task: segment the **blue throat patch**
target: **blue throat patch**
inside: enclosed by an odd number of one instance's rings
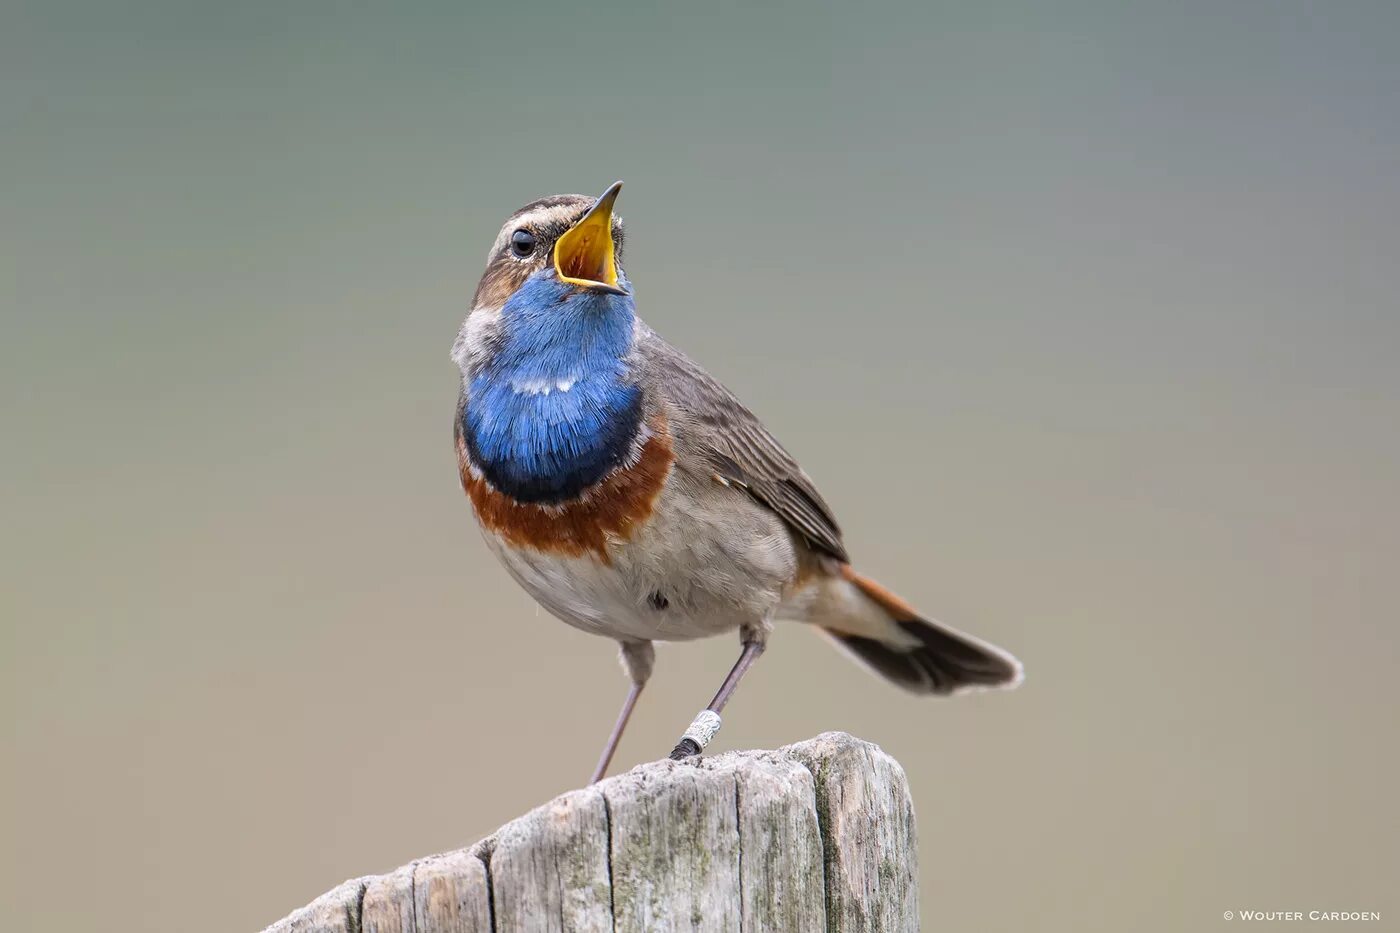
[[[548,268],[532,276],[503,306],[501,346],[470,382],[462,423],[464,438],[473,461],[494,487],[519,502],[558,503],[575,498],[623,462],[642,426],[641,388],[630,382],[624,359],[632,345],[635,315],[632,297],[583,291],[559,281]]]

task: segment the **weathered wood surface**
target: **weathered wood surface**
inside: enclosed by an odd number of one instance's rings
[[[900,765],[875,746],[842,733],[831,733],[775,751],[733,752],[697,762],[652,762],[588,788],[571,792],[519,818],[467,849],[421,859],[388,874],[348,881],[270,927],[265,933],[546,933],[660,931],[918,931],[916,826],[907,783]]]

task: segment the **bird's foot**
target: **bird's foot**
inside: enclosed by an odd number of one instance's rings
[[[668,757],[672,760],[678,761],[700,755],[723,725],[720,715],[710,709],[700,711]]]

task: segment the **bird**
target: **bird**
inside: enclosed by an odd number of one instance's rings
[[[745,674],[764,650],[777,619],[807,623],[882,677],[915,694],[942,695],[1019,685],[1023,666],[1008,652],[928,618],[899,596],[854,569],[833,512],[796,460],[732,392],[650,328],[637,314],[633,285],[623,270],[624,224],[614,209],[622,184],[619,180],[597,197],[558,195],[535,200],[510,215],[497,235],[451,354],[462,376],[453,430],[461,483],[488,548],[520,586],[544,609],[570,626],[615,640],[629,687],[589,782],[603,778],[654,666],[656,641],[684,641],[738,631],[741,654],[712,699],[686,729],[668,757],[679,760],[701,754],[721,725],[721,714]]]

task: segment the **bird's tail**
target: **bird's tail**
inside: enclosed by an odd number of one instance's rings
[[[1021,663],[1007,652],[940,624],[920,617],[911,605],[874,581],[843,565],[839,574],[830,578],[827,585],[832,591],[819,601],[812,618],[836,643],[866,665],[898,685],[915,693],[943,695],[974,689],[1013,688],[1021,682],[1023,674]]]

